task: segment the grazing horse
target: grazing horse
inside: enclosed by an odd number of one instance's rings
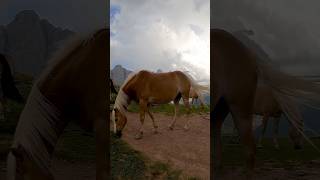
[[[201,101],[203,101],[202,94],[201,96],[202,91],[208,90],[208,88],[197,84],[189,75],[180,71],[169,72],[165,73],[154,73],[147,71],[143,70],[136,73],[131,73],[121,87],[118,94],[112,113],[112,119],[114,123],[114,130],[117,136],[121,137],[122,130],[125,126],[127,121],[126,110],[128,106],[132,100],[139,103],[140,117],[141,125],[137,134],[135,137],[137,139],[141,139],[143,134],[143,127],[145,116],[146,111],[151,118],[153,123],[155,134],[157,131],[157,126],[154,120],[153,116],[149,110],[149,107],[153,104],[166,104],[174,100],[175,112],[173,120],[169,128],[172,130],[175,124],[180,99],[182,98],[185,105],[189,115],[190,111],[189,102],[189,97],[190,87],[192,87],[199,95]],[[188,120],[184,128],[188,130]]]
[[[197,93],[194,91],[192,87],[191,86],[190,91],[189,97],[192,98],[191,104],[194,105],[192,104],[196,103],[199,97]]]
[[[107,116],[106,110],[107,102],[107,76],[106,69],[108,64],[109,52],[108,46],[110,33],[108,29],[102,29],[86,38],[77,37],[71,40],[57,53],[49,63],[47,68],[33,86],[24,109],[20,116],[18,124],[16,129],[12,147],[9,153],[7,167],[8,171],[7,176],[9,180],[27,179],[40,180],[52,180],[54,177],[50,169],[52,155],[57,142],[68,122],[73,119],[77,121],[81,127],[87,130],[95,129],[96,147],[96,180],[102,180],[107,179],[108,158],[107,153],[107,137],[106,133],[108,125],[105,120]]]
[[[262,149],[262,139],[265,133],[269,118],[271,117],[274,118],[273,121],[273,139],[274,147],[279,150],[279,146],[277,138],[279,126],[280,118],[282,114],[285,114],[282,109],[279,101],[274,95],[271,88],[267,86],[263,85],[258,85],[256,94],[255,98],[254,111],[256,115],[260,115],[263,117],[262,122],[262,129],[261,134],[258,141],[258,147]],[[296,134],[299,134],[298,130],[292,125],[289,120],[290,129],[289,130],[289,136],[291,140],[294,144],[294,148],[297,149],[301,149],[302,147],[302,141],[301,136],[297,136]],[[297,117],[301,123],[302,123],[300,127],[303,128],[303,120],[302,116],[300,112],[296,112]],[[286,99],[287,102],[292,102],[292,105],[296,104],[295,103],[289,99]],[[298,110],[298,107],[294,108]]]
[[[214,136],[212,145],[214,150],[213,157],[213,171],[215,179],[219,178],[219,170],[221,167],[222,145],[221,138],[221,130],[223,122],[230,111],[240,136],[240,139],[245,148],[246,158],[246,163],[248,171],[247,178],[251,179],[253,176],[253,171],[255,163],[255,144],[252,125],[252,116],[254,113],[254,102],[258,79],[273,89],[274,96],[281,102],[281,107],[289,118],[290,122],[298,129],[301,129],[299,119],[297,118],[295,106],[285,100],[292,97],[303,98],[305,103],[311,104],[313,100],[320,102],[320,89],[317,84],[296,78],[288,75],[276,69],[267,61],[256,54],[253,49],[247,47],[230,33],[220,29],[211,29],[211,46],[210,46],[213,77],[213,103],[214,107],[212,115],[213,136]],[[302,136],[303,132],[300,130],[298,136]]]
[[[6,55],[0,54],[0,108],[1,118],[5,119],[4,118],[6,103],[6,99],[10,99],[20,103],[23,103],[24,101],[23,97],[20,94],[18,90],[15,85],[14,78],[13,78],[10,66],[5,56]]]

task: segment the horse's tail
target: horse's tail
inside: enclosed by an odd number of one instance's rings
[[[259,77],[263,82],[271,88],[274,95],[282,109],[285,114],[292,125],[303,135],[306,140],[320,152],[320,151],[305,134],[303,131],[304,125],[302,116],[297,105],[297,102],[308,106],[314,108],[319,109],[320,105],[320,86],[314,82],[305,80],[292,76],[291,76],[276,69],[268,62],[261,59],[257,61],[257,66]]]
[[[199,97],[200,101],[203,105],[205,104],[205,100],[204,99],[203,94],[209,93],[210,91],[210,90],[209,86],[201,85],[197,83],[191,75],[186,72],[183,72],[188,78],[191,84],[191,86],[196,93]]]

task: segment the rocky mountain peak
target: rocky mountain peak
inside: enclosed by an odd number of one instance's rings
[[[114,84],[118,86],[122,85],[122,84],[126,79],[128,76],[132,71],[128,70],[125,67],[124,69],[121,65],[117,65],[111,70],[110,74],[112,81],[113,79]]]
[[[25,22],[33,22],[40,21],[40,17],[39,16],[35,11],[31,10],[24,10],[20,12],[15,16],[14,22],[20,21]]]
[[[33,76],[37,76],[42,70],[47,63],[47,61],[56,51],[61,44],[61,41],[65,40],[74,34],[73,32],[68,30],[57,27],[51,24],[48,20],[40,18],[36,12],[32,10],[23,10],[17,14],[14,20],[7,25],[0,27],[0,52],[9,55],[15,62],[17,72],[28,74]]]

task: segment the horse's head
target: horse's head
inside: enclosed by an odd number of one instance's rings
[[[291,126],[289,130],[289,135],[290,139],[292,142],[294,146],[295,151],[296,150],[299,150],[303,148],[303,137],[301,133],[300,133],[298,129],[292,126]]]
[[[116,135],[116,136],[120,138],[122,135],[122,131],[125,126],[127,122],[127,119],[125,115],[116,108],[114,108],[112,112],[112,118],[114,125],[114,132]]]
[[[20,144],[19,146],[15,148],[11,148],[8,158],[8,170],[7,179],[10,180],[52,180],[54,179],[52,175],[48,172],[49,173],[44,173],[42,169],[33,161],[25,150]]]

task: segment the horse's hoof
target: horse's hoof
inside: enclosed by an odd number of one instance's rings
[[[158,134],[159,133],[156,128],[155,130],[154,128],[153,132],[154,134]]]
[[[142,139],[143,133],[138,133],[135,137],[136,140]]]
[[[184,126],[184,130],[187,131],[189,130],[189,127],[188,126]]]
[[[169,126],[169,130],[173,130],[173,126]]]

